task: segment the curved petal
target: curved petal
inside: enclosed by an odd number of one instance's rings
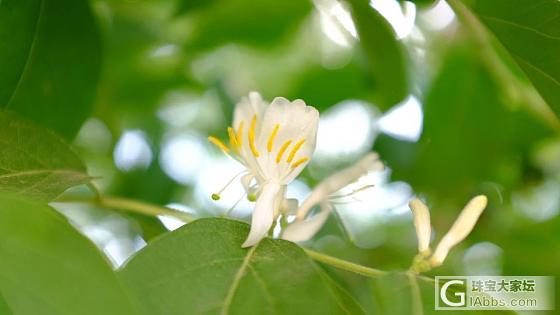
[[[274,179],[282,184],[287,184],[297,176],[309,161],[315,149],[317,131],[319,119],[319,113],[314,107],[306,105],[304,101],[300,100],[296,100],[292,102],[282,97],[276,97],[266,109],[263,116],[261,127],[257,141],[257,145],[261,154],[257,160],[266,177]]]
[[[310,239],[317,233],[327,220],[329,215],[332,210],[332,206],[328,203],[324,203],[321,205],[322,211],[311,218],[305,221],[297,221],[291,224],[286,228],[281,237],[283,239],[294,242],[301,242],[306,241]]]
[[[233,123],[233,127],[237,130],[242,120],[244,123],[246,129],[254,116],[256,115],[258,119],[262,117],[267,106],[267,103],[262,99],[261,95],[257,92],[250,92],[247,97],[242,97],[240,101],[236,105],[234,111]]]
[[[253,129],[254,133],[258,134],[264,113],[268,105],[262,98],[260,94],[256,92],[250,92],[248,96],[241,99],[236,105],[234,111],[233,124],[233,128],[236,138],[240,145],[238,153],[241,157],[247,167],[252,170],[253,174],[260,179],[263,179],[263,174],[258,164],[249,144],[249,131],[254,118],[255,122],[255,125]]]
[[[253,212],[250,232],[246,240],[241,247],[249,247],[258,243],[261,239],[265,237],[273,222],[274,218],[274,210],[278,194],[281,192],[281,186],[274,183],[267,183],[263,185],[261,193],[257,199],[254,211]]]

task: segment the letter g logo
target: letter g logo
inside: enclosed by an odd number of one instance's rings
[[[447,297],[446,293],[449,287],[453,285],[461,285],[461,289],[462,291],[465,284],[464,280],[452,280],[447,282],[443,285],[442,286],[440,290],[440,297],[442,301],[443,302],[447,305],[453,307],[458,307],[465,306],[465,299],[466,297],[465,292],[456,292],[455,291],[454,296],[459,297],[459,302],[454,302],[449,300]]]

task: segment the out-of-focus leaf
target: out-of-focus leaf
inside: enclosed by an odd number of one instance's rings
[[[201,219],[165,235],[147,246],[128,262],[121,271],[121,276],[124,282],[138,302],[150,315],[165,314],[246,314],[250,312],[256,314],[363,314],[362,310],[351,297],[338,286],[334,286],[331,279],[306,256],[302,250],[295,245],[286,241],[265,239],[256,247],[246,249],[240,248],[249,231],[249,226],[243,223],[224,219]]]
[[[375,314],[407,315],[414,314],[437,315],[443,312],[435,309],[435,284],[426,278],[411,277],[405,274],[394,273],[379,277],[370,280],[371,284],[372,300],[374,301],[376,310]],[[481,315],[490,315],[495,314],[502,315],[511,314],[510,310],[479,310],[474,313]],[[455,309],[452,313],[459,315],[466,315],[473,314],[473,311]]]
[[[376,313],[381,314],[392,314],[397,315],[414,314],[413,312],[411,298],[411,288],[407,276],[399,274],[389,274],[371,280],[371,285],[372,299],[375,305]]]
[[[60,215],[51,208],[14,196],[2,194],[0,198],[0,278],[0,289],[7,304],[15,315],[34,315],[117,314],[136,314],[129,297],[124,291],[110,265],[93,244],[77,231]]]
[[[321,110],[326,109],[338,103],[350,98],[355,99],[370,99],[371,97],[368,78],[355,62],[352,62],[347,65],[338,69],[326,69],[320,66],[314,67],[307,70],[299,79],[299,84],[297,84],[292,94],[286,96],[291,99],[300,98]]]
[[[181,14],[187,13],[192,10],[201,8],[203,7],[211,4],[218,0],[178,0],[177,2],[177,6],[176,13],[180,15]]]
[[[293,0],[222,0],[213,2],[213,5],[207,6],[202,10],[197,10],[191,17],[194,22],[194,28],[188,44],[189,48],[210,48],[233,42],[237,42],[260,45],[265,45],[279,42],[284,36],[295,28],[310,11],[312,7],[311,1]]]
[[[2,72],[0,79],[0,107],[5,107],[22,114],[47,127],[54,129],[66,138],[72,138],[89,114],[95,94],[100,65],[100,37],[87,1],[61,0],[3,0],[0,6],[0,68]]]
[[[90,178],[86,173],[85,167],[77,155],[61,138],[50,131],[33,123],[19,118],[15,115],[3,110],[0,113],[0,143],[1,147],[0,154],[0,192],[10,192],[25,195],[35,199],[46,201],[51,200],[70,187],[88,182]]]
[[[387,109],[403,100],[408,94],[408,81],[404,47],[396,40],[396,35],[390,25],[383,17],[383,16],[369,5],[369,1],[363,0],[349,0],[352,7],[352,13],[358,32],[361,46],[367,59],[368,67],[369,71],[373,78],[375,86],[376,103],[382,109]]]
[[[170,21],[162,18],[162,7],[169,5],[158,1],[136,1],[133,6],[121,1],[100,1],[103,5],[107,5],[112,14],[100,19],[100,24],[103,31],[104,67],[99,86],[99,94],[95,106],[96,114],[106,122],[115,134],[120,133],[122,127],[137,127],[141,125],[143,129],[159,120],[154,114],[166,94],[173,90],[182,89],[186,86],[193,88],[194,84],[185,74],[185,70],[191,66],[185,62],[190,60],[176,43],[162,36],[168,32]]]
[[[424,106],[424,129],[419,143],[413,144],[391,145],[389,140],[375,144],[377,149],[393,168],[395,177],[407,180],[417,191],[447,199],[457,198],[454,203],[463,205],[465,197],[489,183],[507,191],[519,183],[528,164],[527,146],[549,134],[540,123],[524,110],[511,108],[503,102],[496,84],[480,61],[474,59],[471,51],[464,47],[451,54],[427,95]]]
[[[556,0],[523,0],[512,2],[507,0],[473,1],[472,9],[483,23],[490,29],[511,55],[555,113],[560,116],[560,2]]]
[[[434,0],[399,0],[399,2],[411,2],[417,5],[418,6],[428,6],[433,4],[438,1]]]
[[[0,292],[0,314],[6,315],[10,315],[14,314],[12,312],[6,303],[6,302]]]

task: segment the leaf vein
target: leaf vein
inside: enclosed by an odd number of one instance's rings
[[[535,28],[523,25],[510,21],[501,18],[485,15],[480,15],[482,18],[493,21],[505,24],[510,26],[515,27],[529,31],[533,32],[538,35],[551,39],[556,40],[560,40],[560,37],[551,35],[543,32]]]
[[[11,102],[20,86],[26,73],[31,59],[32,59],[33,51],[35,50],[35,46],[37,41],[37,35],[39,31],[39,27],[42,22],[43,17],[44,13],[45,1],[43,0],[41,3],[38,15],[38,18],[35,26],[35,30],[27,58],[17,83],[13,90],[11,95],[6,104],[6,107],[9,107]]]
[[[229,308],[231,305],[234,296],[238,288],[242,278],[244,275],[249,265],[251,259],[255,251],[258,246],[258,244],[250,248],[245,257],[242,264],[236,274],[224,300],[224,303],[220,313],[222,315],[228,314]]]

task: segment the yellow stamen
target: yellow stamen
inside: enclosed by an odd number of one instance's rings
[[[256,120],[257,118],[255,114],[252,119],[251,124],[249,130],[248,136],[250,148],[252,152],[255,157],[259,157],[259,153],[256,148],[255,145],[255,136]]]
[[[209,141],[223,151],[223,152],[228,153],[229,151],[229,149],[222,141],[215,137],[209,135],[208,140]]]
[[[292,170],[296,168],[302,164],[308,161],[310,159],[307,157],[303,157],[292,164],[291,168]]]
[[[276,136],[278,132],[280,125],[278,124],[276,124],[268,140],[267,147],[268,152],[270,153],[272,150],[273,143]]]
[[[232,127],[228,127],[228,132],[230,145],[232,148],[236,148],[238,145],[236,136]]]
[[[305,141],[305,139],[302,139],[296,143],[290,153],[287,160],[288,163],[291,163],[295,156],[298,151]]]
[[[239,146],[240,148],[242,145],[242,138],[244,123],[245,122],[241,121],[238,128],[237,133],[236,139]]]
[[[280,163],[281,160],[283,155],[289,146],[292,142],[292,140],[287,140],[282,146],[278,152],[276,159],[276,162],[277,164]]]

